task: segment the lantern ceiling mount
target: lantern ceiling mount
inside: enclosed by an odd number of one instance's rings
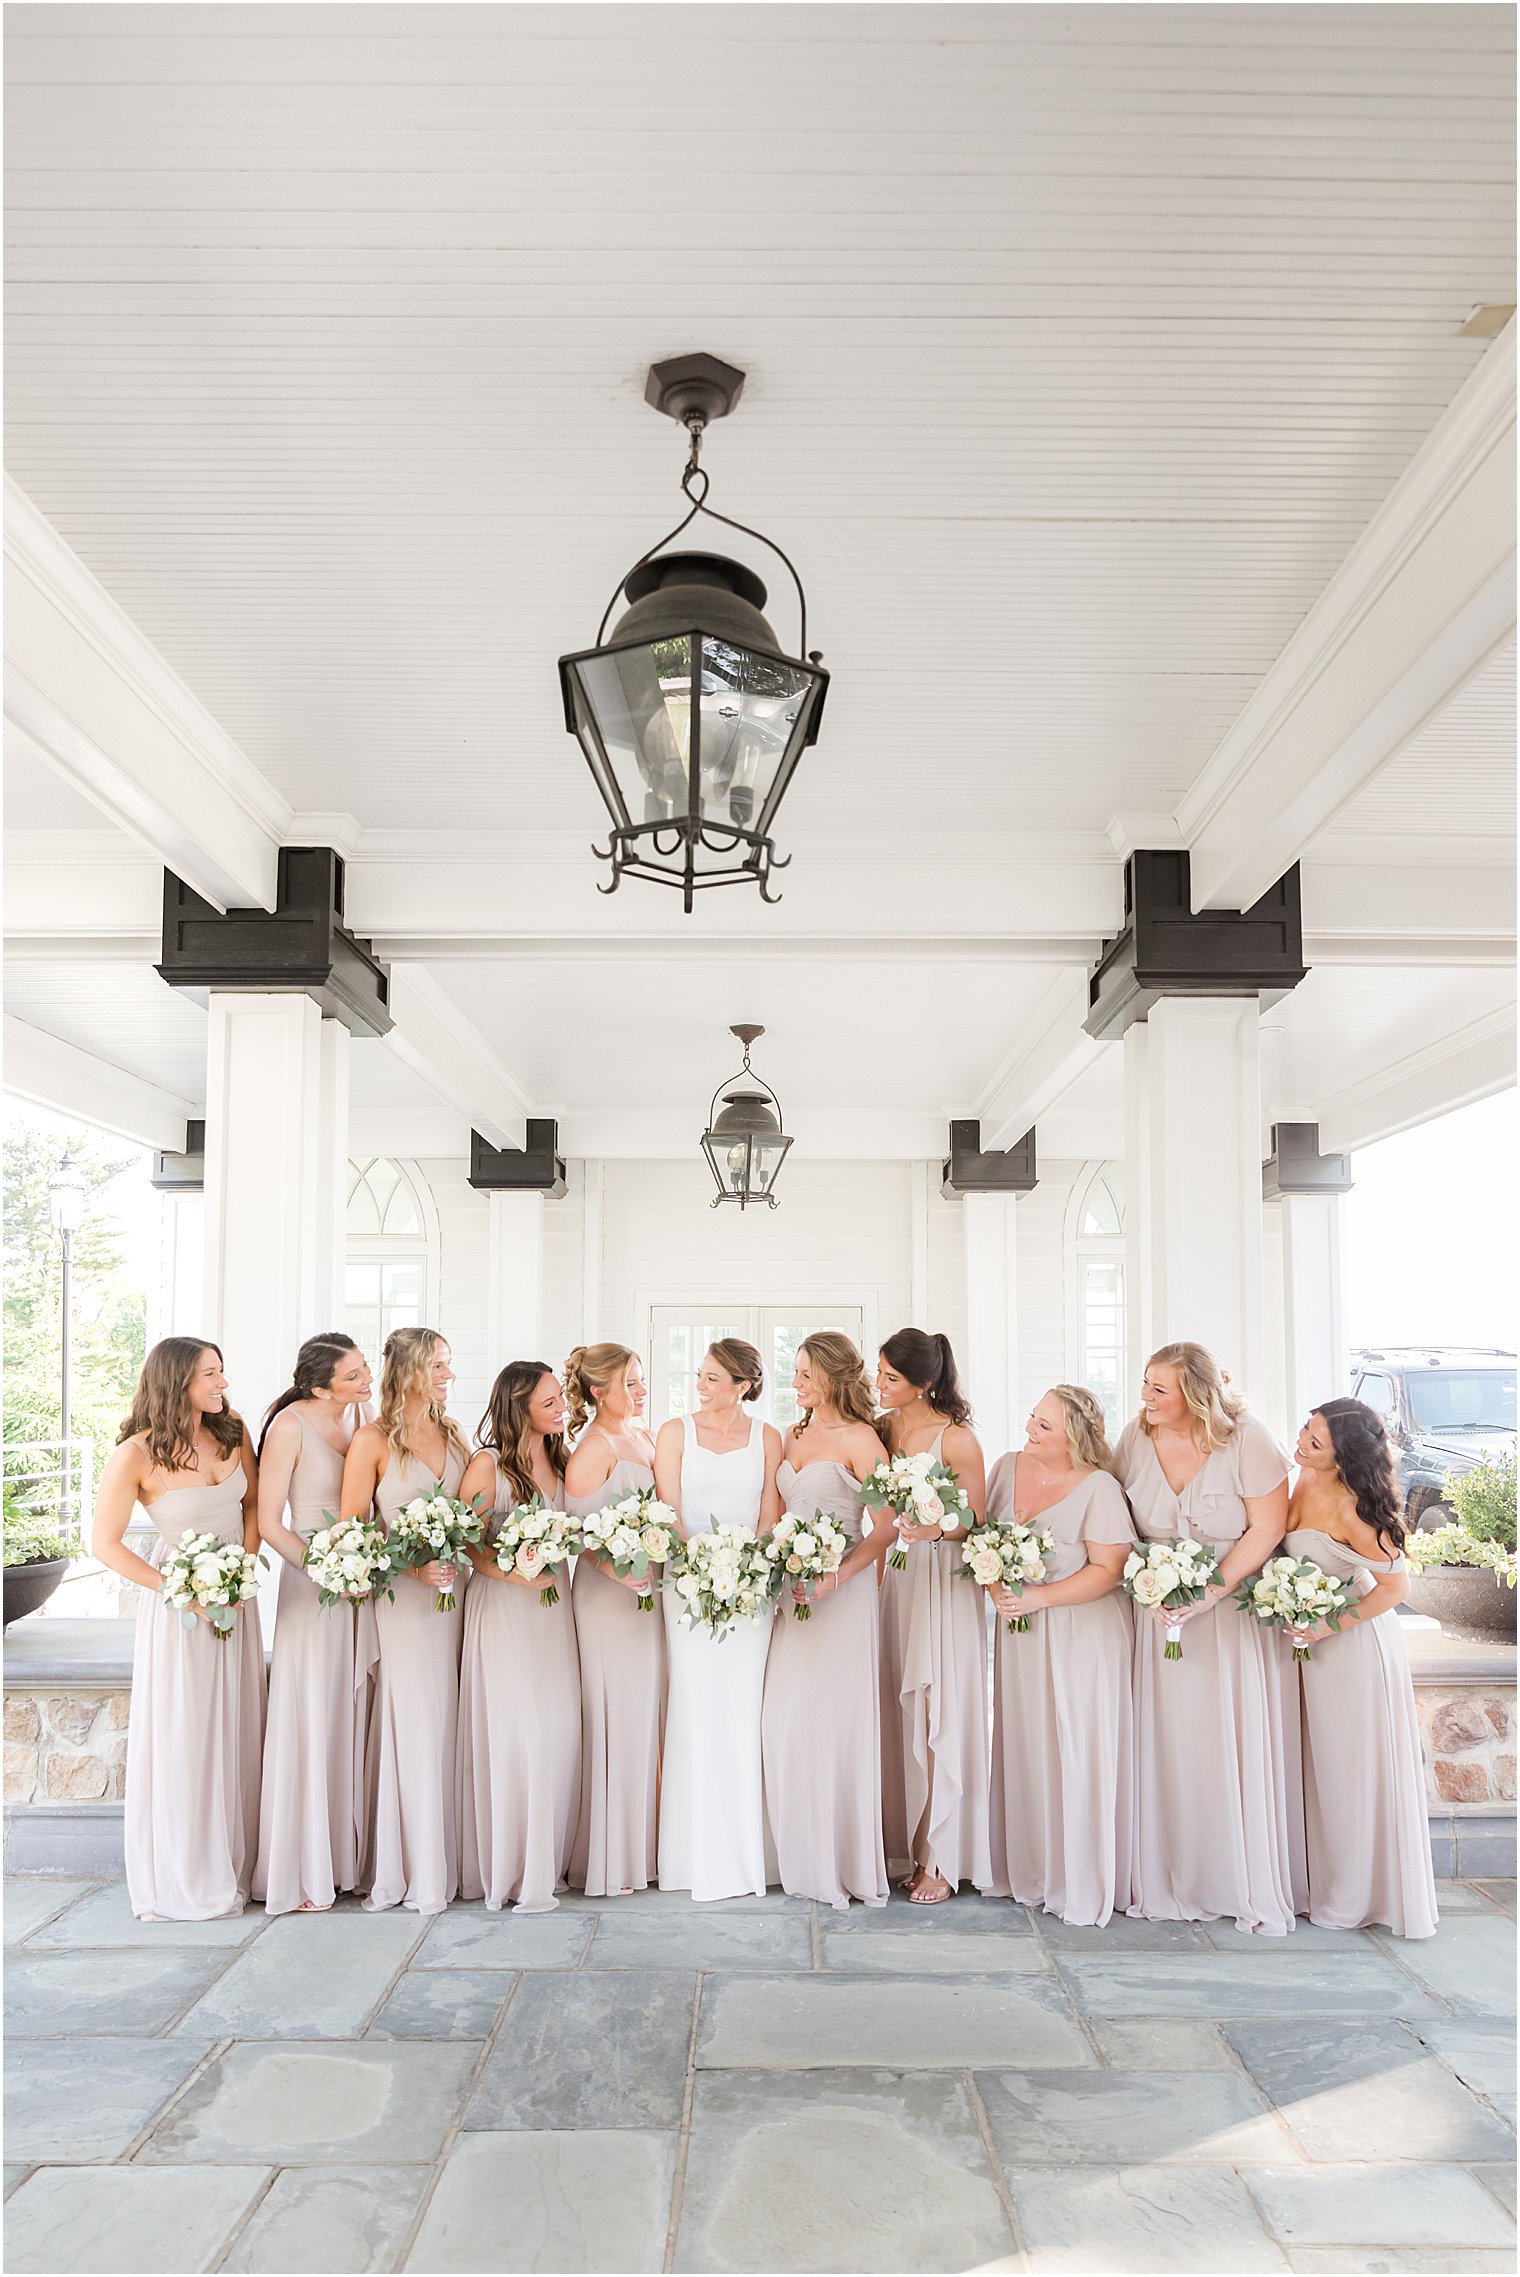
[[[771,871],[786,865],[770,837],[774,818],[803,750],[815,743],[828,683],[820,651],[807,651],[807,597],[794,564],[773,540],[707,506],[709,475],[698,463],[705,428],[737,405],[747,375],[705,352],[651,366],[645,401],[686,428],[690,450],[679,482],[689,508],[678,524],[640,557],[616,588],[600,623],[595,648],[559,658],[566,727],[578,740],[611,820],[610,843],[592,850],[613,869],[604,893],[614,892],[625,872],[679,889],[688,914],[698,889],[753,882],[769,903]],[[765,616],[766,586],[751,569],[720,554],[664,551],[700,515],[755,540],[777,556],[796,587],[800,627],[797,655],[786,655]],[[607,633],[620,596],[629,604]]]

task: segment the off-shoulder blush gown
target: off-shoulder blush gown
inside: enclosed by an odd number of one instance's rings
[[[369,1631],[376,1656],[368,1774],[373,1795],[372,1886],[364,1906],[377,1911],[400,1905],[427,1915],[442,1911],[457,1893],[459,1873],[456,1763],[459,1661],[463,1621],[461,1604],[470,1572],[466,1566],[457,1573],[454,1611],[437,1612],[434,1589],[406,1572],[394,1577],[394,1599],[379,1598]],[[376,1491],[376,1509],[388,1529],[406,1502],[439,1489],[456,1496],[465,1466],[463,1453],[450,1449],[442,1479],[418,1458],[393,1452]]]
[[[931,1865],[954,1889],[966,1880],[985,1893],[991,1890],[986,1598],[963,1571],[961,1542],[915,1542],[906,1548],[907,1570],[883,1567],[880,1588],[880,1645],[884,1843],[889,1873],[904,1874],[914,1865]],[[943,1431],[930,1449],[935,1460],[942,1460]]]
[[[570,1573],[547,1570],[532,1588],[476,1574],[466,1603],[460,1680],[458,1770],[462,1896],[497,1912],[509,1903],[520,1914],[555,1911],[564,1881],[580,1788],[581,1740],[580,1676]],[[493,1522],[516,1505],[511,1488],[498,1470]],[[545,1607],[540,1591],[553,1586],[559,1602]],[[564,1506],[560,1489],[552,1506]]]
[[[262,1639],[256,1603],[239,1607],[231,1636],[222,1642],[199,1617],[187,1629],[182,1613],[166,1606],[158,1592],[143,1591],[137,1616],[127,1747],[124,1815],[125,1873],[133,1913],[142,1920],[201,1921],[241,1912],[248,1898],[257,1854],[265,1687]],[[245,1476],[241,1461],[224,1482],[169,1490],[144,1508],[160,1537],[142,1553],[156,1569],[187,1533],[212,1534],[225,1543],[243,1543]]]
[[[1078,1925],[1101,1925],[1130,1902],[1133,1767],[1131,1669],[1133,1638],[1128,1600],[1116,1590],[1091,1602],[1028,1611],[1028,1632],[1009,1632],[1006,1618],[993,1612],[995,1644],[991,1795],[991,1842],[995,1891]],[[1086,1544],[1129,1544],[1134,1533],[1123,1491],[1109,1474],[1095,1470],[1083,1476],[1061,1500],[1022,1521],[1054,1537],[1045,1562],[1049,1582],[1067,1580],[1088,1565]],[[1016,1457],[1007,1454],[993,1467],[986,1499],[990,1523],[1016,1520]]]
[[[783,1587],[771,1636],[762,1709],[762,1740],[766,1805],[784,1891],[844,1909],[852,1897],[874,1907],[887,1903],[888,1887],[882,1833],[877,1581],[869,1565],[816,1598],[806,1622],[794,1618],[792,1592]],[[863,1530],[857,1480],[847,1467],[832,1460],[780,1465],[777,1483],[785,1508],[807,1519],[820,1509],[857,1543]]]
[[[1435,1935],[1438,1919],[1420,1738],[1410,1673],[1399,1616],[1392,1609],[1312,1644],[1309,1662],[1293,1663],[1291,1642],[1278,1630],[1265,1641],[1283,1657],[1301,1685],[1308,1917],[1317,1924],[1344,1929],[1383,1923],[1403,1938]],[[1403,1571],[1403,1558],[1375,1562],[1315,1528],[1291,1531],[1283,1549],[1311,1560],[1363,1598],[1382,1574]]]
[[[356,1659],[356,1608],[344,1602],[322,1607],[317,1586],[284,1558],[278,1561],[279,1599],[270,1671],[257,1863],[252,1888],[272,1916],[305,1907],[330,1907],[337,1892],[358,1887],[360,1823],[364,1808],[365,1705],[369,1688]],[[306,1540],[339,1513],[343,1457],[296,1407],[301,1439],[288,1497],[289,1528]]]
[[[1289,1818],[1296,1777],[1284,1744],[1283,1689],[1268,1664],[1261,1630],[1225,1596],[1183,1624],[1180,1661],[1165,1660],[1163,1628],[1145,1611],[1134,1616],[1135,1810],[1131,1912],[1141,1917],[1193,1921],[1232,1917],[1240,1930],[1282,1936],[1295,1927]],[[1116,1472],[1129,1497],[1138,1533],[1144,1540],[1197,1539],[1223,1555],[1247,1529],[1246,1500],[1268,1495],[1288,1477],[1287,1458],[1265,1425],[1247,1413],[1224,1448],[1212,1452],[1179,1497],[1166,1479],[1148,1435],[1133,1421],[1122,1434],[1115,1453]]]
[[[568,1877],[572,1886],[596,1897],[647,1888],[656,1881],[660,1763],[668,1678],[665,1627],[657,1588],[653,1609],[640,1611],[636,1595],[583,1555],[576,1560],[573,1600],[580,1665],[582,1746],[579,1800]],[[590,1496],[566,1496],[566,1507],[575,1515],[586,1517],[628,1494],[653,1486],[652,1468],[620,1458],[603,1486]]]

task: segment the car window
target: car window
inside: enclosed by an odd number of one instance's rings
[[[1463,1430],[1515,1432],[1517,1418],[1515,1370],[1442,1368],[1410,1373],[1406,1380],[1412,1414],[1420,1427],[1429,1430]]]
[[[1391,1380],[1383,1375],[1365,1375],[1361,1380],[1357,1396],[1377,1414],[1386,1420],[1394,1413],[1394,1388]]]

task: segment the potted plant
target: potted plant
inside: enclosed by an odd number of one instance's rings
[[[8,1626],[42,1606],[61,1583],[70,1563],[70,1547],[51,1513],[29,1506],[6,1489],[3,1506],[4,1626]]]
[[[1447,1481],[1444,1496],[1456,1513],[1455,1521],[1433,1529],[1415,1529],[1405,1545],[1412,1573],[1410,1609],[1436,1617],[1449,1633],[1482,1641],[1514,1640],[1516,1635],[1516,1456],[1512,1451]]]

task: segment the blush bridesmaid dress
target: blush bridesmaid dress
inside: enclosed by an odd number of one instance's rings
[[[582,1750],[577,1822],[568,1874],[570,1885],[594,1897],[646,1889],[657,1881],[658,1792],[668,1684],[665,1626],[657,1587],[653,1609],[641,1612],[635,1595],[585,1556],[577,1558],[572,1592],[580,1671]],[[589,1496],[565,1496],[565,1506],[574,1516],[587,1517],[628,1494],[654,1486],[651,1467],[620,1458],[602,1487]]]
[[[256,1602],[238,1608],[231,1637],[220,1641],[199,1617],[190,1625],[155,1592],[143,1591],[137,1616],[127,1747],[124,1818],[125,1872],[132,1911],[141,1920],[202,1921],[240,1913],[248,1900],[257,1854],[265,1689],[262,1637]],[[159,1536],[142,1554],[157,1569],[188,1531],[242,1545],[247,1484],[241,1461],[221,1483],[171,1489],[144,1507]]]

